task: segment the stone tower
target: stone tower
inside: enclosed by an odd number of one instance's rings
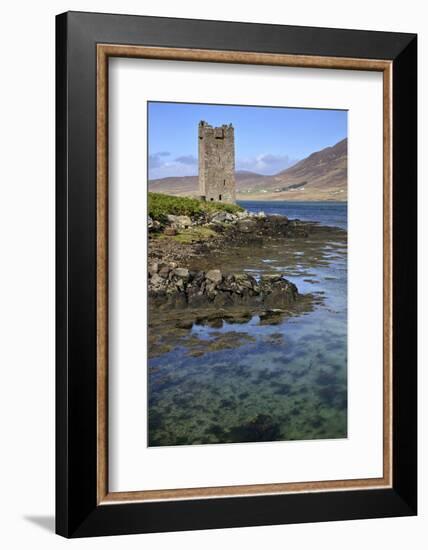
[[[204,121],[200,121],[198,129],[199,163],[199,194],[202,200],[231,203],[235,203],[236,196],[235,183],[235,161],[234,138],[234,129],[232,124],[226,125],[219,127],[212,127]]]

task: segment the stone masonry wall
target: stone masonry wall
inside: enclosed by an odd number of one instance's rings
[[[218,127],[214,127],[201,120],[198,129],[199,157],[199,193],[202,198],[207,201],[234,203],[236,199],[235,182],[235,162],[234,129],[231,124]]]

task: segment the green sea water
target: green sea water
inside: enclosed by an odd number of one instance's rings
[[[218,319],[214,322],[196,322],[180,332],[177,338],[169,338],[169,345],[149,359],[148,370],[149,396],[149,446],[208,444],[346,438],[347,434],[347,244],[345,203],[321,203],[316,209],[316,203],[287,203],[275,204],[257,202],[243,205],[248,209],[257,211],[275,208],[277,213],[339,227],[326,238],[310,236],[306,239],[288,239],[274,242],[266,246],[222,252],[208,258],[195,259],[193,269],[219,266],[225,272],[225,265],[230,272],[245,270],[257,278],[265,273],[280,273],[297,285],[299,292],[313,295],[313,307],[303,313],[269,318],[253,315],[236,322],[232,319]],[[172,325],[170,320],[164,324],[165,335],[156,333],[156,337],[166,337]]]

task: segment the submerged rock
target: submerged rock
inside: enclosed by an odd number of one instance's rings
[[[279,439],[281,434],[280,425],[276,422],[273,419],[270,415],[263,414],[259,414],[249,421],[241,425],[236,426],[231,429],[228,435],[231,441],[253,442],[270,441],[274,441]]]

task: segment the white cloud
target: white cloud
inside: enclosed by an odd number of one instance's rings
[[[149,171],[153,168],[157,168],[163,165],[164,161],[162,159],[165,157],[170,156],[170,153],[166,151],[162,151],[154,154],[149,155]]]
[[[197,175],[197,159],[192,155],[185,155],[169,160],[170,154],[169,152],[159,152],[149,156],[149,179],[155,179],[169,177]]]
[[[186,155],[178,157],[174,161],[182,164],[191,165],[193,166],[196,165],[198,161],[195,156],[191,155]]]
[[[238,170],[247,170],[266,175],[272,175],[288,168],[297,162],[297,159],[292,159],[287,155],[260,154],[254,157],[250,157],[237,160],[236,166]]]
[[[197,175],[198,171],[198,162],[196,157],[192,155],[183,155],[170,160],[171,153],[163,151],[149,155],[149,179],[155,179],[168,177],[189,176]],[[275,174],[289,167],[298,161],[285,155],[262,154],[257,156],[240,159],[237,159],[236,166],[236,170],[247,170],[266,175],[270,175]]]

